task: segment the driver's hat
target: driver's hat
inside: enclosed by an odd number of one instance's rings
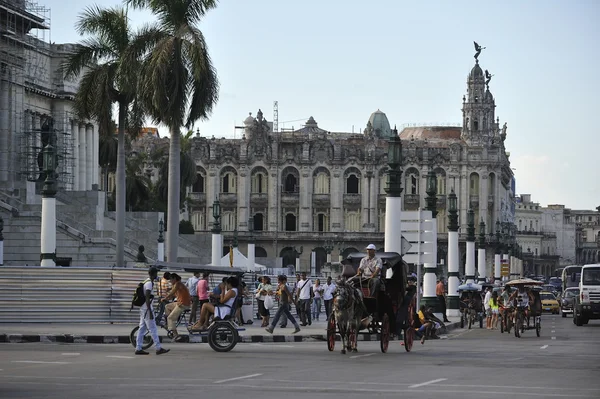
[[[371,250],[376,250],[376,246],[374,244],[370,244],[364,249]]]

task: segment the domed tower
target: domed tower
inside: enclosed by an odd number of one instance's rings
[[[477,143],[484,143],[488,142],[490,138],[494,136],[497,129],[497,123],[495,123],[495,101],[493,96],[489,89],[489,83],[493,75],[491,75],[486,69],[485,74],[479,64],[477,59],[475,64],[468,76],[467,83],[468,89],[467,96],[463,98],[463,121],[462,138],[468,142]]]
[[[389,139],[392,135],[391,127],[386,114],[379,110],[372,113],[369,120],[370,127],[375,136],[381,138],[385,139]],[[369,129],[365,129],[365,134],[370,134]]]

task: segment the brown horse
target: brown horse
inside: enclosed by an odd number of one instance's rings
[[[359,328],[364,311],[364,306],[362,302],[362,293],[351,285],[344,281],[340,281],[334,293],[333,310],[338,329],[342,340],[342,348],[341,353],[345,354],[347,349],[353,352],[357,352],[357,332]]]

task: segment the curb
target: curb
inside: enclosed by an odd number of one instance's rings
[[[83,335],[61,334],[0,334],[0,343],[61,343],[84,344],[130,344],[130,340],[129,335]],[[321,342],[327,340],[327,334],[312,334],[308,335],[241,335],[239,342],[246,343],[274,343],[297,342]],[[207,335],[183,335],[183,343],[207,343]],[[379,341],[378,334],[358,334],[357,341]],[[446,324],[446,332],[459,328],[459,322]],[[160,338],[161,343],[169,343],[174,342],[170,339],[162,336]],[[396,337],[391,340],[398,340]],[[340,340],[339,335],[336,340]]]

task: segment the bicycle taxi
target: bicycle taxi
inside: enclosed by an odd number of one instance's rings
[[[203,342],[207,342],[212,349],[218,352],[227,352],[232,350],[236,346],[240,339],[239,332],[245,330],[245,328],[236,323],[234,318],[239,305],[237,299],[231,308],[230,315],[226,316],[222,319],[214,316],[207,330],[199,332],[193,331],[189,322],[190,309],[184,310],[177,320],[176,327],[182,326],[188,331],[189,337],[194,336],[200,336]],[[214,286],[220,284],[222,276],[235,276],[242,280],[245,271],[235,267],[209,266],[200,266],[188,264],[172,263],[163,262],[153,265],[162,271],[185,272],[192,273],[197,272],[210,274],[209,286]],[[152,346],[153,340],[148,331],[144,337],[142,349],[147,349]],[[137,326],[130,332],[130,340],[132,345],[135,346],[139,326]],[[167,336],[173,339],[173,332],[167,328],[166,324],[160,323],[157,319],[157,326],[167,330]],[[242,290],[240,289],[237,294],[242,296]],[[221,276],[215,279],[214,275]],[[153,305],[158,306],[158,302]]]
[[[458,287],[459,299],[460,297],[459,308],[461,315],[460,327],[463,328],[467,325],[469,330],[478,320],[480,328],[483,328],[483,321],[485,317],[482,296],[484,286],[474,283],[466,283]]]
[[[523,278],[510,281],[506,283],[507,286],[516,288],[517,292],[517,298],[515,298],[516,314],[514,321],[513,321],[515,337],[520,338],[522,333],[530,329],[535,329],[537,337],[540,337],[541,333],[541,320],[542,308],[540,295],[542,282],[530,279]],[[528,308],[519,304],[522,303],[522,298],[519,297],[519,293],[524,291],[531,295]],[[526,317],[526,310],[528,311],[528,315]],[[533,325],[531,325],[531,320],[533,320]]]
[[[341,321],[336,320],[335,312],[330,315],[327,326],[327,345],[329,352],[334,350],[337,336],[342,336],[342,344],[346,343],[346,347],[342,348],[342,353],[346,353],[346,349],[356,351],[357,334],[379,334],[380,348],[383,353],[387,352],[391,337],[403,335],[404,348],[408,352],[412,350],[415,334],[416,296],[416,285],[408,285],[408,265],[397,252],[385,252],[375,254],[382,260],[383,268],[381,275],[381,288],[374,296],[370,296],[368,285],[365,281],[352,279],[355,275],[361,260],[365,255],[361,253],[350,254],[342,263],[344,267],[342,274],[343,281],[339,283],[333,301],[337,300],[338,291],[341,285],[350,286],[355,290],[359,291],[358,295],[361,299],[365,313],[362,317],[363,322],[356,328],[350,325],[350,331],[346,332],[346,325],[341,325]],[[344,335],[348,334],[347,340]]]

